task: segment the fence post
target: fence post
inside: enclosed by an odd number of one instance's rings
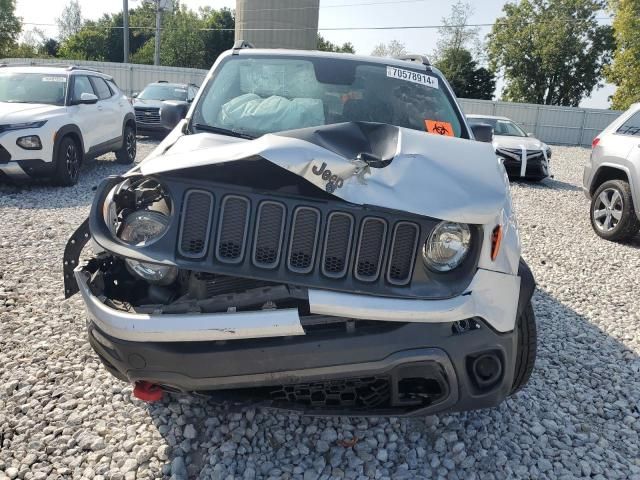
[[[541,106],[537,105],[536,109],[536,113],[534,123],[534,132],[533,132],[536,137],[536,138],[540,138],[539,133],[539,122]]]
[[[581,123],[580,134],[578,141],[578,145],[583,147],[584,143],[584,133],[586,125],[587,110],[583,110],[582,125]]]
[[[133,94],[133,66],[130,64],[128,64],[129,75],[128,76],[128,94],[129,96]]]

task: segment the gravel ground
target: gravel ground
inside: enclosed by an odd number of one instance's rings
[[[553,161],[556,178],[537,185],[522,183],[512,186],[526,258],[533,270],[539,287],[533,301],[539,324],[539,358],[529,386],[496,409],[407,420],[380,418],[310,418],[264,410],[234,410],[191,396],[168,396],[163,403],[147,405],[131,397],[131,387],[114,379],[103,369],[85,339],[83,306],[78,296],[63,302],[60,258],[67,238],[88,213],[93,188],[103,176],[125,171],[107,156],[84,167],[80,185],[70,188],[0,186],[0,479],[84,478],[88,479],[209,478],[229,479],[276,478],[394,478],[490,479],[495,478],[640,478],[640,239],[626,247],[598,239],[589,226],[587,201],[579,189],[582,167],[590,152],[584,149],[555,147]],[[153,146],[149,141],[140,143],[140,158]]]

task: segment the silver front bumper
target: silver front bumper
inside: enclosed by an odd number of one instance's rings
[[[404,322],[439,323],[456,321],[480,316],[497,331],[504,332],[514,330],[519,294],[520,277],[487,270],[479,269],[467,290],[460,296],[443,300],[418,300],[387,298],[319,290],[309,290],[309,305],[311,313],[358,319]],[[90,319],[105,333],[119,339],[133,341],[176,342],[208,341],[305,335],[297,309],[286,309],[266,311],[202,314],[134,314],[111,308],[91,292],[88,284],[89,276],[81,266],[75,269],[74,273]]]

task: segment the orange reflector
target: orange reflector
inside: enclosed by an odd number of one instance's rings
[[[491,260],[494,261],[497,257],[500,249],[502,238],[502,229],[501,225],[497,225],[493,230],[491,238],[492,247],[491,250]]]

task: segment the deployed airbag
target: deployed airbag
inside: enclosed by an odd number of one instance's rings
[[[245,131],[253,133],[263,133],[271,131],[279,131],[325,124],[322,100],[309,98],[295,98],[291,100],[275,95],[263,98],[253,93],[247,93],[231,100],[222,106],[218,120],[218,126],[233,130]]]

